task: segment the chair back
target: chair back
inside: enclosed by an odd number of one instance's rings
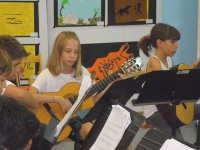
[[[35,76],[36,76],[43,70],[43,66],[42,55],[40,52],[38,55],[30,55],[27,57],[22,59],[21,63],[34,63],[39,64],[39,70],[36,74],[31,76],[28,80],[29,84],[29,86],[34,82]]]

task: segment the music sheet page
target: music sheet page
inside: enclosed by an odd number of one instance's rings
[[[131,122],[130,113],[125,109],[119,105],[113,105],[112,108],[112,110],[104,126],[97,139],[93,145],[90,149],[91,150],[114,150],[117,146],[123,135],[126,129],[129,125]]]
[[[73,105],[62,120],[57,126],[57,130],[55,136],[56,137],[58,137],[61,131],[69,121],[75,112],[75,111],[83,97],[88,89],[91,85],[91,81],[92,81],[90,77],[88,76],[84,76],[82,80],[80,89],[78,94],[78,98],[77,99]]]
[[[173,139],[167,139],[160,149],[161,150],[196,150],[192,148],[191,148],[184,144],[172,138]]]

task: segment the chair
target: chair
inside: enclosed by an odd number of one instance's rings
[[[37,75],[43,70],[43,66],[42,55],[40,52],[39,54],[34,56],[35,55],[31,55],[26,58],[23,58],[21,62],[22,63],[38,63],[39,65],[39,71],[35,74]],[[33,75],[28,79],[29,85],[29,86],[33,83],[36,76],[34,75]]]

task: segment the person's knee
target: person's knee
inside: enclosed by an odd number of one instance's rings
[[[132,150],[132,147],[130,145],[127,150]]]
[[[91,122],[87,122],[87,123],[82,124],[82,128],[80,130],[79,135],[80,133],[80,138],[81,140],[85,140],[93,125]]]

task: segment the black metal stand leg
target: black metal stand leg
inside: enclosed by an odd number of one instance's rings
[[[81,122],[80,122],[77,120],[72,118],[71,120],[73,120],[72,125],[71,123],[72,130],[73,130],[75,135],[75,139],[74,142],[75,142],[74,146],[74,150],[80,150],[80,146],[79,133],[80,130],[82,125]]]
[[[172,105],[173,109],[172,107],[173,111],[172,121],[173,123],[172,132],[172,136],[174,136],[175,138],[176,132],[175,134],[176,128],[176,104],[174,104]]]
[[[172,124],[173,122],[172,131],[172,136],[176,137],[174,136],[176,136],[175,132],[176,134],[175,130],[176,132],[176,116],[177,118],[176,113],[176,106],[180,104],[180,102],[181,102],[179,97],[177,96],[175,91],[170,91],[170,100],[172,104],[172,110],[173,108],[172,116],[173,114],[172,119]]]

